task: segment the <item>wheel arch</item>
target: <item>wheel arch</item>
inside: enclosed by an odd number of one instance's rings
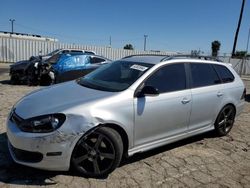
[[[128,136],[125,130],[120,126],[116,124],[113,124],[109,123],[107,124],[103,124],[98,126],[97,128],[102,127],[108,127],[113,129],[118,132],[118,133],[121,137],[123,142],[123,156],[126,157],[128,156],[128,152],[129,142]]]
[[[236,115],[237,111],[235,104],[231,103],[228,103],[224,105],[220,110],[221,111],[224,107],[228,106],[232,106],[234,108],[235,112]]]
[[[73,148],[76,148],[75,147],[80,140],[85,137],[92,133],[96,130],[101,127],[108,127],[113,129],[118,132],[118,133],[121,137],[123,142],[123,157],[127,157],[128,155],[129,141],[128,136],[125,130],[120,126],[116,124],[109,123],[105,124],[100,124],[90,129],[78,139],[76,143],[75,143]],[[74,149],[73,149],[71,155],[72,155]]]

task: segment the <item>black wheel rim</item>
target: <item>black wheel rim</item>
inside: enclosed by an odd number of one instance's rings
[[[83,173],[87,175],[89,174],[92,175],[96,175],[101,174],[110,169],[112,166],[115,159],[115,151],[114,146],[110,139],[104,135],[100,133],[92,133],[92,134],[83,139],[79,141],[75,149],[73,154],[72,161],[78,170]]]
[[[230,131],[234,123],[235,112],[233,107],[229,106],[228,106],[224,108],[221,113],[218,120],[218,127],[222,132],[226,134],[227,133]]]

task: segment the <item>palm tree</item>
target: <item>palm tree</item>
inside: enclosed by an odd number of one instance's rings
[[[211,44],[212,52],[212,56],[217,57],[218,56],[218,52],[220,49],[221,43],[217,40],[213,41]]]
[[[242,3],[240,15],[237,28],[235,35],[233,48],[232,53],[232,57],[235,56],[235,52],[238,36],[238,34],[240,29],[242,17],[244,9],[245,1],[246,0],[242,0]]]

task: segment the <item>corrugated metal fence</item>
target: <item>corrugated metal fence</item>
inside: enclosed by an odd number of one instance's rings
[[[248,59],[237,59],[229,57],[221,57],[223,58],[219,58],[224,62],[232,64],[232,66],[236,72],[240,75],[249,75],[250,73],[250,61],[249,57]]]
[[[98,55],[101,55],[113,60],[119,59],[125,56],[137,54],[146,54],[144,53],[151,54],[160,54],[167,55],[174,54],[176,53],[166,52],[159,52],[145,51],[133,50],[115,49],[107,47],[88,46],[84,45],[68,44],[46,41],[40,41],[36,40],[24,39],[10,38],[0,37],[0,62],[14,62],[22,60],[26,60],[30,58],[31,56],[35,56],[39,55],[46,54],[56,49],[61,48],[74,48],[78,49],[95,51]]]
[[[145,51],[133,50],[115,49],[107,47],[102,47],[82,45],[58,43],[60,42],[41,41],[28,39],[23,39],[0,37],[0,62],[14,62],[22,60],[28,60],[31,56],[35,56],[39,55],[46,54],[56,49],[61,48],[74,48],[78,49],[95,51],[99,55],[101,55],[113,60],[119,59],[126,56],[130,55],[141,54],[157,54],[170,55],[177,54],[174,52],[159,52]],[[250,60],[234,59],[227,57],[219,57],[222,61],[231,63],[234,68],[238,73],[242,75],[246,75],[250,74]]]

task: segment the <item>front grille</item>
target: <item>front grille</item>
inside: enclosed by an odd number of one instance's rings
[[[14,109],[12,113],[10,116],[10,121],[14,123],[19,127],[24,120],[25,119],[23,119],[15,113]]]
[[[35,163],[40,162],[43,158],[43,154],[42,154],[38,152],[32,152],[19,149],[16,148],[10,144],[11,149],[14,154],[15,158],[20,161],[25,162]]]

